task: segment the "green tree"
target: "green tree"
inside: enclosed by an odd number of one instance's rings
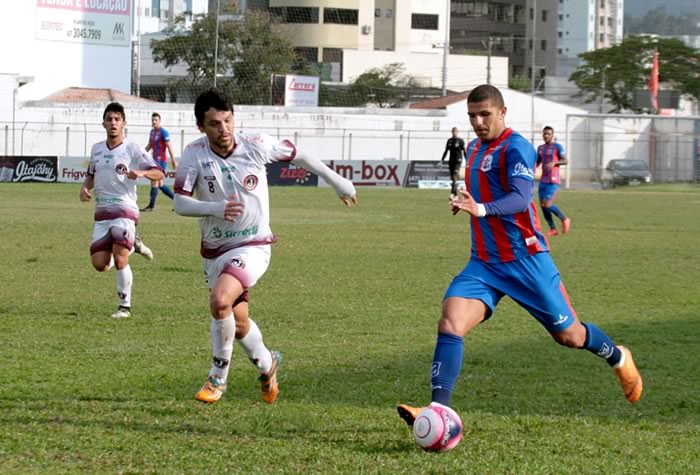
[[[348,93],[348,105],[357,106],[372,104],[383,108],[388,107],[400,107],[406,100],[411,88],[415,86],[415,79],[405,74],[403,63],[392,63],[380,68],[373,68],[366,71],[356,78],[351,84]]]
[[[583,64],[571,75],[570,80],[576,84],[580,90],[579,94],[587,103],[601,100],[601,95],[614,107],[608,112],[621,112],[627,110],[642,112],[642,110],[633,108],[633,95],[635,90],[646,89],[651,70],[652,59],[654,50],[659,52],[659,78],[660,88],[675,90],[696,100],[700,100],[700,51],[689,47],[679,40],[644,36],[632,36],[617,45],[580,54]]]
[[[250,11],[243,17],[232,14],[235,7],[229,7],[221,12],[218,28],[218,52],[216,44],[217,17],[215,12],[199,16],[189,28],[185,28],[185,17],[176,18],[173,26],[165,31],[166,39],[151,41],[154,62],[162,63],[167,69],[182,65],[188,73],[185,77],[171,81],[170,87],[180,96],[186,96],[185,100],[191,100],[200,92],[214,85],[215,68],[217,77],[216,86],[229,92],[236,104],[268,104],[270,99],[270,79],[272,74],[285,74],[294,71],[295,67],[304,64],[297,56],[291,42],[280,25],[266,12]]]

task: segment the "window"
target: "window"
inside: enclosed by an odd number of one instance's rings
[[[324,8],[324,17],[323,22],[333,24],[358,25],[358,10],[354,9],[325,8]]]
[[[375,12],[374,14],[375,18],[380,18],[381,16],[381,8],[375,8]]]
[[[605,17],[601,16],[600,19],[599,24],[600,22],[600,26],[604,26],[605,22]]]
[[[558,48],[558,54],[561,54],[559,55],[563,54],[563,52],[562,48]]]
[[[433,30],[438,30],[438,15],[430,14],[412,14],[411,29]]]
[[[534,12],[533,8],[530,8],[529,10],[529,14],[530,20],[534,20]]]
[[[270,13],[283,23],[319,23],[319,8],[301,7],[274,7],[270,9]]]
[[[559,14],[558,16],[558,20],[561,21],[563,21],[564,17],[563,14]]]
[[[323,48],[322,55],[323,63],[342,63],[343,50],[338,48]]]
[[[558,37],[561,38],[563,37],[563,34],[560,30],[558,33]]]
[[[546,10],[542,10],[542,22],[546,22],[547,20],[547,15],[548,11]]]
[[[530,39],[528,41],[528,47],[531,51],[533,48],[533,41],[534,40]]]
[[[602,43],[604,42],[604,35],[605,34],[601,33],[599,35],[599,42]]]
[[[541,41],[541,49],[542,51],[546,51],[547,41],[548,40],[544,39],[542,40]]]
[[[310,47],[298,47],[294,50],[300,58],[302,58],[311,63],[314,64],[318,62],[318,48]]]
[[[385,16],[388,20],[389,19],[393,17],[393,9],[387,9],[386,12]]]
[[[600,8],[603,9],[605,8],[606,4],[605,0],[601,0],[600,3]]]

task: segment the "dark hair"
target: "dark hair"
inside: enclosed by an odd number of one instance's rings
[[[491,85],[486,84],[482,84],[471,91],[467,98],[467,102],[470,103],[482,102],[488,100],[494,105],[500,108],[504,107],[505,105],[503,97],[499,89]]]
[[[546,126],[543,128],[543,132],[547,131],[548,130],[552,131],[552,133],[554,133],[554,129],[550,126]]]
[[[106,116],[109,112],[114,112],[119,113],[122,117],[123,120],[126,120],[125,111],[124,107],[119,103],[117,102],[113,102],[109,104],[108,104],[103,113],[103,121],[105,120]]]
[[[156,112],[153,112],[151,116],[152,118],[155,117],[161,118],[160,114]]]
[[[195,104],[195,115],[197,124],[202,126],[205,114],[211,107],[218,111],[229,111],[233,112],[233,106],[230,99],[222,92],[216,89],[210,89],[197,97]]]

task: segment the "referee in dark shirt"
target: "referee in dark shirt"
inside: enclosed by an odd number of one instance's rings
[[[465,144],[464,140],[458,137],[458,129],[455,127],[451,128],[452,137],[446,141],[446,147],[440,162],[445,162],[445,158],[449,151],[449,167],[452,184],[451,185],[451,194],[457,196],[458,192],[459,171],[462,163],[462,158],[466,156]]]

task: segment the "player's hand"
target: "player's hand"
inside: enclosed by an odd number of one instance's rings
[[[235,192],[227,197],[225,206],[224,211],[224,215],[223,219],[227,221],[234,222],[236,221],[236,218],[242,214],[244,210],[244,204],[238,200],[238,196]]]
[[[552,163],[548,163],[544,165],[544,169],[546,170],[550,170],[552,169],[554,165]]]
[[[85,188],[86,187],[81,187],[80,192],[80,201],[85,202],[90,201],[92,197],[89,189]]]
[[[452,214],[455,215],[461,210],[466,212],[474,216],[478,216],[478,204],[469,193],[466,189],[460,189],[458,196],[452,196],[450,199]]]
[[[356,195],[351,195],[353,196],[343,196],[339,199],[343,202],[345,206],[351,206],[358,203]]]
[[[132,180],[135,180],[145,175],[145,171],[139,170],[129,170],[126,177]]]

